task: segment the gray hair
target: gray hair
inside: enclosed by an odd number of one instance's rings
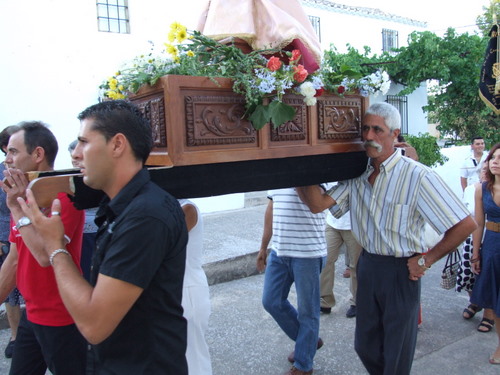
[[[370,106],[365,113],[365,115],[371,115],[378,116],[383,118],[386,125],[391,131],[401,128],[401,116],[397,108],[390,104],[385,102],[378,102],[380,103],[375,103]]]
[[[71,142],[68,147],[68,151],[71,153],[73,152],[77,145],[78,141],[79,140],[75,140]]]

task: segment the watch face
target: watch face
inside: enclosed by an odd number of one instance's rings
[[[19,219],[18,226],[23,226],[27,225],[31,223],[30,219],[27,217],[22,217]]]
[[[420,257],[418,260],[418,264],[419,266],[423,266],[425,265],[425,261],[423,257]]]

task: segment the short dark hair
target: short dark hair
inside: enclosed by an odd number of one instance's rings
[[[481,136],[476,136],[471,139],[471,144],[474,144],[475,140],[483,140],[485,139]]]
[[[78,119],[81,121],[85,119],[90,119],[94,120],[92,129],[101,133],[105,138],[107,142],[118,133],[124,134],[130,144],[135,157],[144,164],[148,157],[153,145],[152,132],[149,122],[135,105],[125,100],[114,100],[110,101],[106,101],[90,106],[79,114]]]
[[[45,159],[50,167],[54,167],[55,158],[56,158],[58,150],[58,143],[53,133],[49,130],[47,125],[39,121],[32,121],[28,122],[23,122],[19,124],[19,131],[24,130],[24,142],[28,153],[32,153],[36,147],[42,147],[45,152]]]
[[[3,129],[0,133],[0,148],[5,155],[6,153],[4,150],[8,145],[10,137],[12,134],[20,130],[20,127],[17,125],[10,125]]]

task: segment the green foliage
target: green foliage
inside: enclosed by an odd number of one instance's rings
[[[488,39],[477,35],[458,34],[450,27],[442,38],[430,32],[414,32],[409,37],[409,46],[398,49],[398,55],[394,58],[396,63],[388,66],[387,70],[393,80],[406,86],[399,94],[406,95],[415,90],[423,82],[431,80],[427,107],[422,108],[428,113],[429,121],[438,123],[438,129],[442,135],[457,139],[469,139],[476,135],[483,136],[488,144],[498,140],[498,132],[500,120],[491,110],[487,108],[478,95],[478,87],[481,67]]]
[[[481,31],[483,36],[488,36],[492,26],[495,22],[500,22],[500,0],[495,0],[491,1],[489,6],[483,6],[484,13],[476,18],[476,24]],[[496,17],[496,21],[495,20]]]
[[[440,148],[437,143],[437,138],[427,133],[421,134],[420,132],[418,136],[410,135],[405,135],[405,139],[411,146],[415,148],[419,158],[419,162],[430,167],[433,167],[438,165],[442,165],[449,159],[441,153]]]
[[[287,122],[292,120],[295,116],[295,112],[294,108],[287,104],[279,101],[273,101],[268,105],[262,105],[257,107],[250,116],[249,119],[252,123],[255,129],[258,130],[262,129],[266,124],[272,122],[274,129]]]
[[[368,75],[376,71],[378,69],[370,64],[381,62],[380,58],[375,55],[370,55],[371,49],[365,45],[363,53],[361,53],[347,43],[347,48],[348,52],[345,54],[339,54],[335,46],[331,45],[329,50],[324,51],[323,65],[331,67],[335,71],[350,70],[350,72],[358,78]]]
[[[369,56],[371,49],[365,46],[363,54],[359,52],[349,44],[347,44],[348,53],[344,54],[340,54],[335,46],[331,45],[329,50],[324,51],[321,73],[323,79],[324,87],[328,92],[342,94],[357,90],[363,95],[372,94],[379,90],[382,92],[389,88],[390,83],[388,76],[384,77],[380,76],[379,65],[381,59],[375,55]],[[377,77],[369,75],[379,73]],[[385,85],[384,81],[388,82]]]

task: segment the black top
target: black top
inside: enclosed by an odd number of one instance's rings
[[[105,199],[100,206],[96,216],[96,223],[99,227],[97,234],[95,254],[92,261],[91,284],[95,286],[98,273],[136,285],[145,290],[111,335],[103,342],[93,347],[90,356],[94,358],[95,374],[139,375],[144,374],[170,374],[183,375],[187,374],[187,364],[185,358],[187,327],[183,314],[181,303],[187,239],[188,235],[183,213],[176,199],[150,181],[149,172],[144,168],[125,186],[113,200]]]

